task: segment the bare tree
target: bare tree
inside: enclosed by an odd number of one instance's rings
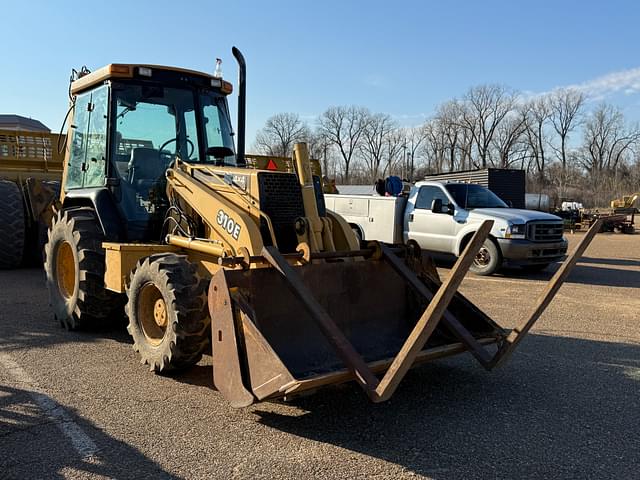
[[[307,140],[310,136],[309,128],[300,118],[298,114],[292,113],[278,113],[269,118],[263,128],[259,130],[256,136],[255,144],[258,151],[264,154],[286,157],[291,157],[294,143]]]
[[[515,95],[502,86],[496,85],[481,85],[470,89],[463,98],[458,123],[468,130],[475,145],[480,163],[481,168],[486,168],[489,159],[490,147],[498,125],[513,108],[515,104]]]
[[[427,172],[431,173],[443,171],[443,167],[446,147],[442,128],[439,119],[435,118],[426,122],[423,127],[425,136],[422,149],[423,154],[427,159],[425,167]]]
[[[574,89],[561,89],[549,94],[550,119],[554,129],[560,138],[560,146],[558,149],[563,172],[566,168],[567,164],[567,141],[569,133],[579,124],[579,119],[580,111],[585,101],[585,94]]]
[[[331,175],[335,175],[333,157],[332,144],[328,138],[320,131],[311,132],[307,141],[311,158],[319,160],[321,162],[323,175],[329,176]]]
[[[493,143],[499,159],[498,167],[503,168],[511,168],[515,162],[521,161],[526,146],[523,147],[527,125],[527,116],[522,112],[513,111],[503,119],[498,126],[494,136]]]
[[[442,143],[443,153],[448,163],[448,169],[451,171],[457,168],[461,168],[466,154],[471,152],[467,151],[469,137],[467,134],[466,129],[461,126],[463,122],[462,115],[463,107],[455,100],[442,104],[438,109],[435,119],[437,123],[437,129]]]
[[[414,176],[416,164],[416,157],[421,150],[420,148],[426,138],[426,131],[424,125],[413,127],[409,127],[402,130],[402,134],[405,140],[404,145],[406,152],[406,158],[407,162],[406,169],[406,174],[407,180],[412,181],[414,180]]]
[[[525,118],[525,132],[526,138],[536,170],[536,174],[540,184],[544,185],[545,181],[545,170],[547,158],[546,155],[546,137],[545,128],[550,116],[550,109],[548,101],[546,97],[539,97],[524,105],[523,109],[523,114]]]
[[[384,174],[391,163],[390,155],[391,145],[391,133],[398,127],[389,114],[375,114],[370,116],[362,133],[362,140],[359,146],[359,151],[367,167],[370,179],[372,182],[379,178],[380,173]],[[386,156],[387,160],[387,167],[381,171],[380,167]]]
[[[386,141],[385,162],[382,174],[383,177],[389,175],[397,175],[404,176],[407,144],[406,138],[402,129],[396,127],[388,132]]]
[[[634,148],[640,140],[640,131],[636,128],[627,128],[622,114],[619,109],[607,104],[601,104],[589,117],[585,123],[584,132],[584,145],[583,150],[584,154],[581,162],[584,168],[591,174],[595,176],[603,172],[611,172],[617,169],[626,155],[632,153]]]
[[[328,108],[320,117],[318,122],[319,130],[329,141],[335,145],[340,154],[344,168],[343,173],[343,179],[345,183],[349,182],[350,169],[353,158],[360,144],[361,138],[370,116],[369,112],[366,108],[352,106],[348,107],[342,106]]]

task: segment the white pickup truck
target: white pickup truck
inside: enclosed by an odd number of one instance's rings
[[[325,194],[326,207],[343,216],[362,240],[376,240],[393,244],[415,241],[422,249],[459,256],[483,220],[492,219],[494,223],[489,237],[480,250],[470,270],[481,275],[490,275],[506,264],[519,266],[531,270],[542,270],[551,263],[561,260],[567,252],[567,241],[563,235],[563,220],[556,216],[537,211],[510,208],[506,203],[485,187],[475,184],[453,182],[421,181],[414,185],[407,196],[392,197],[357,195]]]

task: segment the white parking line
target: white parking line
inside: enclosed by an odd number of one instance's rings
[[[0,363],[12,376],[20,385],[20,387],[27,391],[33,399],[37,406],[42,410],[70,441],[76,451],[80,454],[83,459],[88,459],[92,457],[97,453],[98,449],[94,442],[72,418],[64,409],[64,408],[53,399],[47,395],[43,391],[20,365],[13,360],[7,353],[0,353]]]

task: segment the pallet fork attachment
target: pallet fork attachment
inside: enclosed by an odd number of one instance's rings
[[[209,303],[212,322],[214,381],[216,386],[235,408],[245,406],[257,400],[287,396],[331,384],[355,380],[373,402],[382,402],[390,398],[409,369],[419,362],[469,351],[487,371],[504,363],[540,317],[600,227],[598,223],[594,224],[577,247],[553,277],[527,320],[510,332],[499,327],[457,292],[458,288],[492,227],[492,221],[485,221],[474,235],[452,269],[446,281],[433,289],[389,247],[379,245],[376,254],[381,259],[356,262],[318,264],[295,268],[275,247],[263,247],[261,260],[274,267],[242,271],[221,269],[212,279],[209,291]],[[410,293],[427,306],[412,318],[404,307],[397,309],[398,316],[407,315],[413,320],[394,322],[385,306],[390,303],[398,303]],[[383,283],[374,284],[381,274],[397,274],[396,282],[404,287],[376,292],[376,286],[383,290]],[[365,313],[358,308],[358,301],[365,306],[383,293],[386,297]],[[373,295],[362,292],[364,283],[361,279],[370,279]],[[357,305],[333,305],[348,297]],[[484,347],[490,344],[498,344],[494,354]],[[366,338],[376,335],[378,329],[381,334],[370,342]],[[272,291],[278,298],[267,299]],[[331,290],[322,293],[323,286]],[[316,277],[313,270],[321,270]]]

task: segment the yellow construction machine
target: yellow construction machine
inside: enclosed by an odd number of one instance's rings
[[[233,85],[217,76],[171,67],[113,64],[78,77],[71,83],[73,118],[69,132],[59,210],[49,231],[45,267],[55,317],[70,330],[103,322],[125,305],[134,349],[153,372],[165,372],[194,365],[205,352],[212,354],[214,385],[236,408],[263,400],[288,397],[323,386],[355,380],[375,402],[388,400],[409,368],[419,363],[468,351],[488,370],[505,360],[535,322],[595,233],[591,231],[557,274],[529,318],[515,331],[504,330],[456,290],[489,232],[491,222],[483,223],[443,283],[427,258],[414,243],[402,248],[373,243],[360,245],[348,224],[325,206],[319,169],[312,167],[305,144],[296,144],[291,161],[244,155],[246,70],[242,53],[232,49],[239,66],[238,126],[232,129],[227,101]]]
[[[640,193],[636,193],[629,195],[625,195],[621,198],[612,200],[610,205],[612,209],[633,209],[636,202],[640,196]]]
[[[57,147],[59,136],[45,131],[31,131],[19,128],[13,129],[0,129],[0,206],[0,265],[0,269],[16,268],[22,264],[42,264],[42,248],[46,239],[46,233],[53,214],[51,205],[59,195],[63,156],[58,151]]]

